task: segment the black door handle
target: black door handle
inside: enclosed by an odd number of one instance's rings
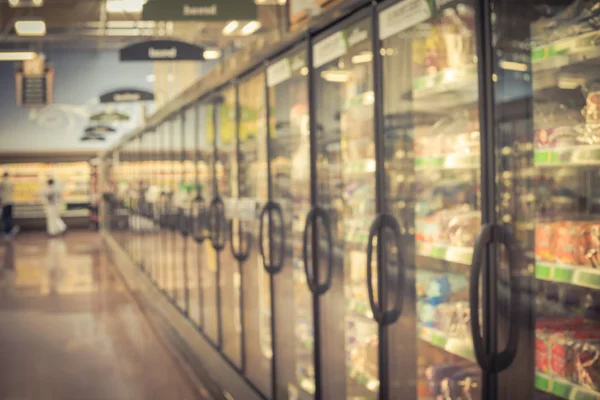
[[[282,270],[285,258],[285,233],[283,215],[280,205],[274,202],[269,201],[263,208],[260,215],[259,236],[259,250],[262,257],[265,270],[271,274],[277,274]],[[280,257],[277,263],[270,259],[272,252],[269,255],[269,261],[267,263],[264,251],[264,217],[268,211],[270,218],[271,216],[271,212],[275,212],[279,218],[281,226],[281,239],[279,248],[280,250]],[[268,246],[273,246],[270,242]]]
[[[520,294],[518,268],[519,267],[520,253],[518,243],[512,232],[503,226],[499,226],[501,234],[499,240],[505,247],[508,260],[509,272],[510,297],[509,314],[509,331],[505,349],[494,355],[494,371],[498,373],[503,371],[510,367],[517,355],[519,339],[519,316]]]
[[[204,243],[205,237],[205,223],[206,219],[205,204],[204,198],[199,195],[194,198],[192,205],[192,226],[191,230],[194,240],[199,244]]]
[[[221,252],[225,247],[225,238],[221,238],[225,234],[224,230],[222,226],[222,222],[224,219],[224,203],[220,197],[216,197],[211,203],[209,207],[208,214],[209,236],[213,247],[217,252]],[[214,218],[214,224],[212,223]]]
[[[318,206],[314,206],[308,213],[306,219],[305,228],[303,234],[303,252],[302,252],[304,267],[307,281],[309,288],[314,295],[323,295],[331,288],[333,269],[333,239],[329,215],[324,209]],[[326,232],[326,238],[328,247],[327,270],[326,280],[323,284],[319,283],[318,278],[314,272],[312,278],[308,268],[308,233],[309,223],[313,230],[313,235],[316,228],[316,223],[320,217],[323,221]],[[313,272],[315,269],[313,266]]]
[[[367,285],[370,305],[375,320],[382,325],[389,325],[395,323],[401,315],[403,306],[405,287],[405,273],[402,256],[401,242],[399,225],[397,221],[392,215],[386,214],[379,214],[372,223],[369,234],[367,253]],[[373,274],[372,267],[373,245],[373,241],[375,237],[381,237],[383,232],[386,228],[391,230],[394,235],[394,240],[397,251],[397,263],[398,271],[395,284],[396,294],[394,304],[392,308],[388,310],[384,310],[381,305],[375,301],[374,291],[372,282]],[[383,273],[378,273],[378,285],[380,285],[383,278]],[[382,296],[387,296],[387,293],[383,293]],[[384,270],[382,265],[380,271]],[[378,246],[379,250],[383,246]]]
[[[230,247],[232,254],[236,260],[241,263],[245,262],[249,257],[253,245],[252,240],[252,236],[249,232],[244,235],[243,228],[241,222],[239,222],[239,230],[238,235],[240,250],[238,251],[235,249],[233,233],[234,231],[234,222],[235,221],[231,220],[230,225]],[[242,250],[243,246],[243,237],[246,236],[246,251]]]
[[[493,235],[494,225],[486,224],[482,228],[475,241],[469,284],[469,297],[470,317],[471,331],[475,357],[481,369],[485,372],[492,373],[492,357],[486,351],[479,320],[480,315],[479,310],[479,283],[483,260],[484,251],[488,244],[492,243]]]
[[[499,225],[485,224],[476,240],[474,250],[469,287],[469,299],[471,318],[471,331],[476,359],[482,370],[489,373],[498,373],[508,368],[516,357],[519,339],[519,329],[518,312],[520,297],[518,282],[517,266],[518,260],[517,250],[518,246],[516,239],[510,231]],[[505,245],[508,257],[510,280],[510,314],[509,333],[506,348],[501,352],[493,351],[490,355],[486,352],[479,324],[479,278],[483,261],[484,248],[496,241]]]

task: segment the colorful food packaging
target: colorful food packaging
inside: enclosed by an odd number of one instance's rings
[[[578,264],[584,266],[594,268],[598,268],[600,265],[600,224],[583,224],[580,228],[577,252]]]
[[[600,341],[598,340],[581,342],[573,348],[573,353],[572,357],[573,361],[573,368],[571,380],[576,383],[596,391],[600,389]]]
[[[552,235],[553,241],[553,247],[555,251],[556,261],[563,264],[572,265],[577,264],[577,226],[571,222],[562,222],[554,224],[555,229]]]
[[[586,104],[584,112],[587,127],[596,127],[600,126],[600,83],[595,83],[592,87],[588,93],[586,99]]]
[[[552,247],[552,237],[553,227],[551,223],[539,223],[536,225],[535,238],[535,254],[537,259],[543,261],[554,262],[556,258],[555,257]]]

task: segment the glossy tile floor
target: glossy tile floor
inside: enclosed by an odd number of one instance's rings
[[[109,267],[109,261],[98,234],[85,232],[69,232],[64,238],[48,239],[44,234],[21,234],[11,243],[0,240],[0,400],[121,400],[156,399],[183,400],[200,398],[197,393],[157,338],[143,315],[120,280]]]

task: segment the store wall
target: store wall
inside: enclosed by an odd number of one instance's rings
[[[54,104],[41,109],[27,109],[17,107],[15,102],[14,73],[15,63],[0,62],[0,153],[13,152],[82,151],[99,150],[112,144],[118,137],[141,123],[143,113],[139,104],[126,104],[113,107],[131,116],[129,121],[110,124],[118,131],[107,136],[107,140],[103,142],[85,142],[79,141],[89,123],[89,116],[107,109],[106,105],[99,104],[98,98],[101,94],[117,88],[130,87],[153,91],[153,84],[147,77],[153,73],[153,63],[136,62],[132,63],[120,63],[118,50],[80,50],[74,51],[62,50],[45,53],[55,69],[55,83]],[[153,113],[155,105],[151,104],[148,114]]]

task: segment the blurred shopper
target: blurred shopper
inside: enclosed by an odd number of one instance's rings
[[[48,184],[43,194],[45,204],[45,208],[47,227],[47,233],[51,236],[56,236],[66,232],[66,226],[60,215],[61,194],[57,188],[53,179],[49,179]]]
[[[2,207],[2,213],[3,231],[6,239],[12,238],[19,230],[18,226],[14,225],[13,218],[13,205],[14,201],[13,197],[14,189],[14,185],[11,181],[8,173],[5,172],[0,183],[0,204]]]

